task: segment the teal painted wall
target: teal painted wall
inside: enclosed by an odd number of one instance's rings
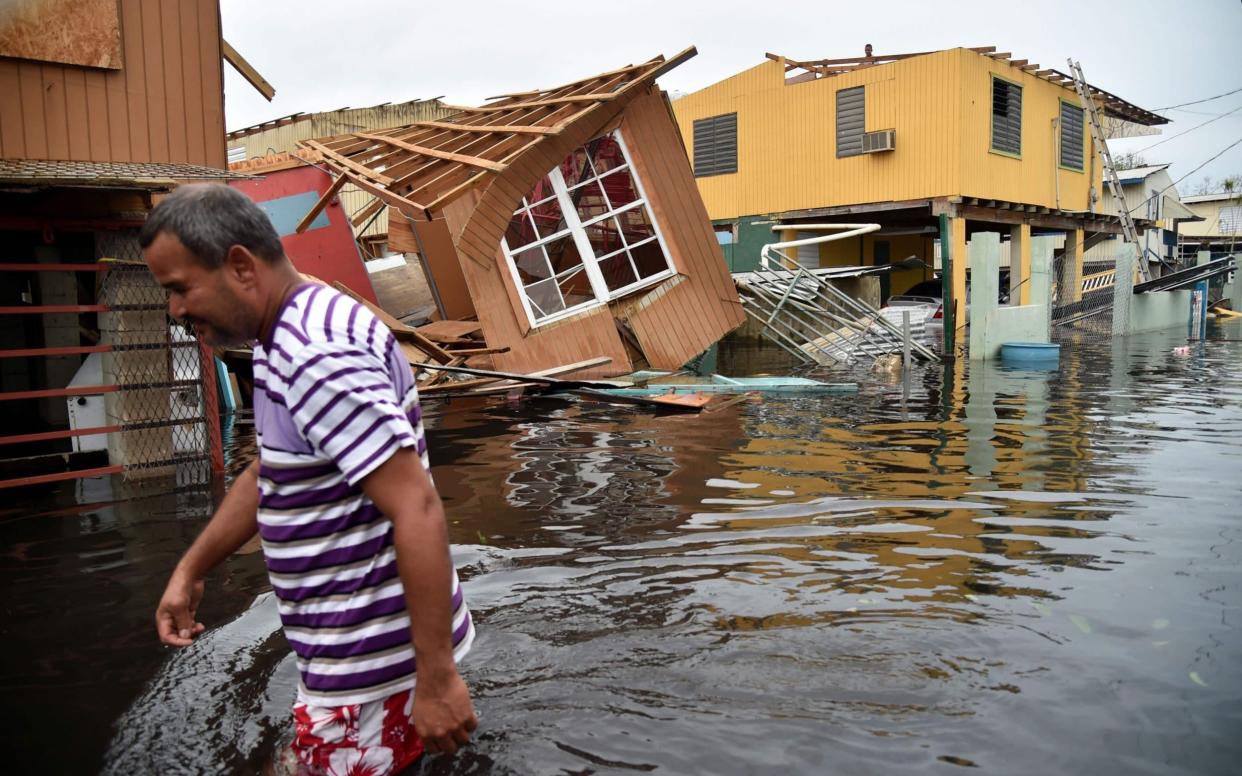
[[[749,272],[758,269],[759,258],[763,246],[779,239],[778,235],[770,228],[775,221],[767,216],[745,216],[737,219],[726,219],[713,221],[713,227],[718,230],[718,240],[720,227],[733,226],[734,235],[730,242],[720,244],[721,251],[730,272]]]

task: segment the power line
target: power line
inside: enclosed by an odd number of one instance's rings
[[[1242,110],[1242,105],[1227,113],[1219,115],[1200,124],[1141,149],[1134,152],[1136,154],[1140,154],[1165,143],[1189,133]]]
[[[1242,86],[1229,92],[1198,100],[1155,109],[1156,112],[1198,104],[1211,101],[1234,94],[1242,91]]]
[[[1220,116],[1225,115],[1218,112],[1212,112],[1195,110],[1185,109],[1172,109],[1178,112],[1189,114],[1204,116]]]
[[[1242,143],[1242,137],[1241,137],[1204,162],[1170,184],[1126,212],[1131,213],[1144,206],[1152,199],[1161,196],[1166,192],[1171,189],[1221,156],[1228,151]]]

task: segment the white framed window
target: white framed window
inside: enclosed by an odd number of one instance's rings
[[[1230,235],[1242,232],[1242,206],[1233,206],[1229,207],[1222,207],[1219,212],[1219,234],[1226,234]]]
[[[667,246],[653,215],[619,130],[594,139],[574,151],[532,188],[514,213],[501,245],[531,326],[539,326],[600,305],[673,276],[674,271]]]

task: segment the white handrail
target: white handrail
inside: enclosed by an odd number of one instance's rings
[[[771,227],[773,231],[783,231],[787,230],[808,231],[849,230],[844,232],[784,242],[772,243],[764,246],[765,254],[769,249],[778,250],[838,240],[861,235],[877,231],[882,227],[878,224],[870,223],[866,224],[776,224]]]

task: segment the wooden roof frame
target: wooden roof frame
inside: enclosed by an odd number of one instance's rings
[[[559,159],[586,139],[577,136],[606,121],[660,76],[697,54],[693,45],[668,60],[660,56],[553,88],[503,95],[480,107],[457,107],[457,112],[440,121],[423,121],[393,128],[299,142],[301,147],[315,151],[331,172],[377,197],[355,219],[365,219],[387,204],[418,220],[431,220],[444,208],[474,189],[483,199],[497,189],[496,198],[513,199],[512,191],[525,191],[534,181],[527,180],[531,167],[545,171],[556,164],[547,158]],[[309,223],[317,212],[313,210],[302,223]],[[572,142],[573,146],[562,152],[559,147]]]
[[[798,69],[806,71],[798,80],[828,77],[937,52],[926,51],[912,53],[881,55],[866,57],[811,60],[797,60],[770,53],[764,55],[769,59],[784,63],[786,73]],[[1091,96],[1107,115],[1142,125],[1153,126],[1169,123],[1169,119],[1142,108],[1098,87],[1088,84]],[[1068,89],[1073,89],[1073,77],[1055,69],[1043,69],[1039,64],[1031,64],[1025,59],[1012,59],[1012,52],[998,52],[996,46],[967,47],[967,50],[1007,64],[1037,77]]]

